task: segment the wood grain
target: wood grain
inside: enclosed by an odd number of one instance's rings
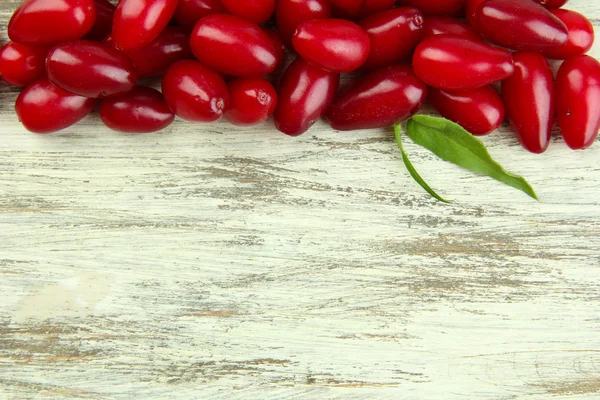
[[[484,139],[494,157],[510,170],[525,176],[538,192],[540,204],[512,189],[452,167],[409,142],[406,146],[422,175],[455,204],[441,204],[428,197],[407,175],[389,129],[340,134],[321,123],[301,138],[284,137],[267,124],[244,130],[222,123],[195,126],[179,121],[162,134],[127,136],[104,129],[95,114],[62,134],[46,136],[29,134],[20,127],[11,107],[17,92],[4,84],[0,91],[0,399],[368,399],[462,399],[493,400],[599,399],[600,387],[600,144],[581,152],[570,152],[558,136],[544,156],[524,152],[506,126]],[[571,7],[590,16],[599,29],[600,7],[595,0],[572,0]],[[1,0],[2,33],[16,1]],[[598,45],[591,54],[600,56]]]

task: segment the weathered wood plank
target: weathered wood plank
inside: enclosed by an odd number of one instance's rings
[[[0,86],[0,399],[128,399],[141,397],[179,399],[281,399],[304,398],[355,399],[597,399],[600,392],[600,147],[573,153],[557,137],[546,155],[538,156],[523,151],[506,127],[485,139],[493,155],[509,169],[526,176],[542,198],[539,204],[518,192],[444,164],[414,145],[406,144],[422,175],[456,204],[447,206],[433,201],[407,176],[389,130],[335,133],[321,123],[301,138],[282,137],[268,125],[243,130],[221,123],[204,126],[178,122],[161,135],[125,136],[103,129],[95,115],[61,135],[38,136],[27,133],[18,125],[11,106],[17,91]],[[600,29],[600,7],[592,0],[574,0],[569,4],[593,18]],[[2,1],[0,19],[3,31],[15,1]],[[600,56],[598,45],[591,53]]]

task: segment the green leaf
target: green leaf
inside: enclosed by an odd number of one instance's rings
[[[430,150],[439,157],[476,173],[488,176],[522,191],[534,199],[539,200],[534,190],[523,177],[509,173],[491,157],[483,142],[469,133],[459,125],[444,118],[421,115],[415,115],[407,122],[406,133],[414,142]]]
[[[401,137],[402,134],[401,129],[401,124],[394,125],[394,129],[396,140],[401,151],[403,161],[413,179],[423,187],[428,193],[439,201],[447,203],[451,203],[440,196],[426,183],[416,170],[408,158],[408,157],[402,146]]]

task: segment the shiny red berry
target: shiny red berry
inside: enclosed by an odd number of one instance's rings
[[[15,86],[25,86],[41,77],[45,75],[45,61],[48,51],[47,47],[42,47],[29,45],[25,45],[14,42],[9,42],[0,49],[0,70],[2,74],[2,78],[8,83]]]
[[[175,116],[168,106],[160,92],[152,88],[139,86],[122,95],[109,98],[103,100],[100,106],[100,116],[104,124],[111,129],[127,133],[146,133],[159,131],[170,125],[173,121]]]
[[[232,124],[242,126],[253,125],[264,121],[273,113],[277,103],[277,94],[273,86],[266,80],[262,78],[237,78],[229,82],[228,86],[230,102],[225,114],[225,118]]]
[[[27,86],[20,94],[16,100],[15,109],[19,119],[26,129],[35,133],[49,133],[58,131],[66,128],[76,123],[89,114],[96,104],[96,100],[76,95],[68,92],[51,83],[47,78],[42,78]]]

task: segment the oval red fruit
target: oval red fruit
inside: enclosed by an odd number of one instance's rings
[[[127,133],[144,133],[155,132],[164,129],[173,122],[175,116],[169,108],[160,92],[152,88],[146,87],[136,87],[127,93],[103,100],[100,106],[100,116],[104,124],[108,127],[114,130]]]
[[[544,57],[538,53],[528,52],[514,53],[515,67],[514,75],[502,82],[502,94],[507,116],[523,147],[534,153],[543,153],[548,147],[554,119],[554,78],[550,66]]]
[[[278,0],[275,12],[276,23],[280,36],[284,43],[289,49],[293,49],[292,42],[292,37],[297,28],[302,23],[314,19],[329,18],[331,15],[331,6],[327,0]]]
[[[223,5],[230,13],[260,25],[266,23],[274,13],[276,0],[220,0]]]
[[[96,15],[95,21],[93,26],[91,29],[83,38],[87,40],[100,41],[104,40],[111,32],[115,9],[115,6],[107,0],[94,0]]]
[[[429,16],[425,18],[423,26],[423,37],[445,34],[451,34],[465,37],[477,41],[481,40],[478,34],[473,29],[473,28],[453,18],[437,16]]]
[[[129,50],[142,47],[146,45],[156,38],[168,24],[172,17],[178,4],[178,0],[121,0],[118,4],[114,16],[112,34],[113,39],[118,47],[124,50]]]
[[[188,36],[183,28],[172,26],[167,26],[159,36],[147,45],[141,48],[129,50],[124,52],[133,63],[140,78],[158,76],[164,73],[171,64],[184,59],[192,59],[193,55],[189,47],[189,43]],[[116,46],[111,37],[108,37],[104,42],[112,46]]]
[[[229,103],[229,97],[226,83],[220,75],[197,61],[189,60],[183,60],[171,65],[165,74],[162,83],[162,93],[171,110],[177,115],[185,120],[197,122],[211,122],[220,119],[223,115]]]
[[[180,25],[189,30],[191,30],[200,19],[208,15],[228,12],[219,0],[179,0],[176,10],[174,14],[174,18]]]
[[[273,86],[266,80],[262,78],[237,78],[228,83],[230,102],[225,114],[225,118],[231,123],[235,125],[244,126],[253,125],[264,121],[273,113],[277,103],[277,94]]]
[[[559,68],[556,79],[557,118],[564,140],[571,149],[583,149],[589,147],[595,142],[600,126],[600,63],[592,57],[584,54],[567,59]]]
[[[0,70],[2,74],[2,78],[8,83],[15,86],[25,86],[41,77],[45,74],[45,61],[48,50],[46,47],[19,44],[15,42],[8,42],[0,50]]]
[[[424,104],[427,94],[427,86],[418,79],[409,66],[400,65],[379,69],[368,74],[361,78],[335,99],[327,114],[327,118],[334,129],[339,130],[346,130],[369,129],[389,126],[402,121],[415,114]]]
[[[543,51],[559,47],[565,44],[568,38],[567,28],[560,20],[539,4],[529,0],[487,0],[477,8],[475,16],[474,27],[482,36],[486,40],[501,46],[520,51]]]
[[[353,22],[339,19],[317,19],[303,22],[297,29],[292,40],[294,48],[301,57],[319,67],[334,72],[349,72],[357,69],[367,60],[370,50],[370,42],[369,37],[363,29]]]
[[[359,24],[368,34],[370,41],[370,52],[366,62],[363,64],[362,68],[367,69],[373,69],[398,63],[405,59],[410,58],[416,46],[421,39],[423,24],[423,16],[420,11],[414,8],[406,7],[402,7],[377,13],[360,21]]]
[[[203,18],[197,23],[192,33],[190,40],[191,49],[194,54],[201,62],[217,71],[228,75],[242,77],[267,75],[272,72],[280,61],[278,57],[279,51],[275,49],[272,39],[257,25],[234,15],[222,14],[214,14]]]
[[[490,46],[478,41],[455,35],[435,35],[425,39],[418,45],[413,58],[413,66],[417,76],[431,86],[442,89],[451,90],[474,88],[484,86],[507,78],[513,73],[514,69],[512,56],[508,51]]]
[[[339,85],[339,74],[318,68],[298,57],[286,70],[279,85],[278,98],[278,103],[274,113],[275,126],[280,131],[291,136],[297,136],[305,132],[312,127],[317,120],[323,115],[333,100]]]
[[[56,46],[49,51],[46,62],[46,67],[49,80],[58,86],[72,93],[91,98],[100,98],[125,93],[133,88],[137,80],[137,74],[132,63],[125,54],[105,44],[84,40],[66,42]]]
[[[505,109],[501,98],[491,86],[484,86],[479,88],[449,92],[434,88],[430,90],[429,95],[430,102],[439,113],[444,117],[460,125],[466,130],[472,134],[477,136],[486,135],[498,128],[504,119],[505,115]]]
[[[455,15],[465,6],[466,0],[403,0],[402,4],[418,8],[420,10],[427,15]]]
[[[45,45],[52,45],[63,41],[79,39],[85,35],[94,25],[95,17],[95,6],[93,0],[27,0],[13,13],[8,26],[8,35],[11,40],[22,44]]]
[[[574,11],[562,9],[549,10],[555,16],[561,20],[567,27],[568,33],[568,39],[565,45],[542,52],[547,58],[556,59],[564,59],[585,53],[590,50],[594,42],[594,28],[590,21],[583,15]]]
[[[89,114],[96,104],[96,100],[76,95],[68,92],[51,83],[48,79],[44,77],[30,84],[21,92],[16,101],[15,109],[19,119],[26,129],[35,133],[49,133],[58,131],[66,128],[76,123]]]

